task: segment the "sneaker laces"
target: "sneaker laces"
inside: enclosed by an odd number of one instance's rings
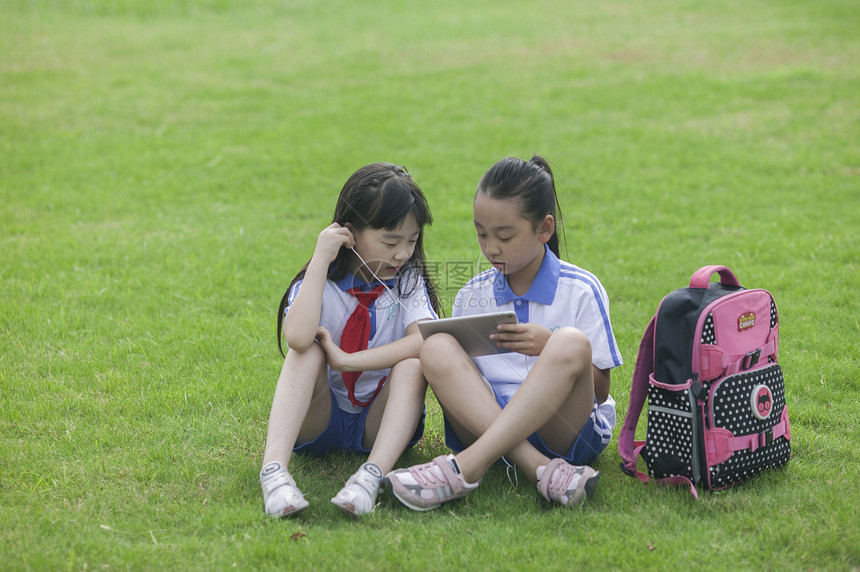
[[[506,466],[506,476],[511,484],[518,488],[518,474],[516,465],[510,462],[507,458],[503,456],[502,459]],[[513,478],[510,476],[513,475]]]
[[[563,502],[566,500],[567,494],[579,486],[579,481],[582,477],[582,473],[578,468],[568,464],[564,464],[557,467],[550,476],[550,481],[548,485],[548,492],[550,497],[557,501]],[[572,482],[576,480],[575,484]]]
[[[438,485],[447,485],[449,482],[443,470],[434,462],[414,467],[411,472],[416,481],[424,488],[432,488]]]
[[[562,459],[555,459],[547,465],[538,468],[538,490],[549,502],[557,502],[567,506],[574,498],[583,500],[589,493],[587,486],[588,480],[585,487],[580,488],[582,479],[586,477],[588,471],[592,472],[595,476],[599,474],[587,467],[571,465]]]

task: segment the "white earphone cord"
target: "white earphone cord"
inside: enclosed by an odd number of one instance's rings
[[[463,307],[464,313],[469,307],[475,288],[473,285],[469,290],[469,294],[467,299]],[[483,252],[479,248],[479,254],[478,258],[476,262],[475,275],[476,276],[481,273],[480,268],[481,259],[483,258]]]
[[[404,303],[400,299],[398,295],[397,297],[384,282],[383,280],[379,278],[357,251],[353,247],[352,251],[358,258],[364,266],[378,282],[382,285],[385,290],[407,313],[411,317],[413,321],[417,322],[419,320]]]

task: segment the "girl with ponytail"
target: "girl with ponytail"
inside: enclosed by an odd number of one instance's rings
[[[609,394],[610,370],[623,362],[610,324],[607,292],[593,274],[560,259],[558,231],[562,221],[552,171],[543,157],[535,156],[527,161],[510,157],[497,162],[482,176],[473,201],[474,224],[481,251],[493,267],[470,280],[459,292],[452,307],[454,317],[514,310],[518,317],[518,324],[500,324],[490,338],[507,353],[471,358],[450,334],[434,334],[423,342],[420,352],[421,367],[444,412],[446,443],[456,454],[437,457],[432,462],[387,473],[385,483],[402,503],[415,510],[427,510],[473,491],[491,465],[501,458],[518,466],[548,502],[578,507],[593,491],[600,473],[588,466],[609,443],[616,418],[614,401]]]

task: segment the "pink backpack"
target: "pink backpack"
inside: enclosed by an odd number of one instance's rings
[[[629,408],[619,436],[619,448],[624,472],[646,483],[651,479],[636,468],[638,456],[642,455],[650,477],[667,484],[688,485],[696,498],[696,485],[711,489],[719,489],[735,485],[767,469],[783,465],[790,459],[790,431],[782,370],[778,363],[779,322],[776,306],[770,293],[762,289],[743,289],[734,274],[726,266],[705,266],[692,275],[689,288],[678,289],[666,296],[648,325],[641,341],[633,375]],[[648,400],[646,439],[634,442],[635,429],[647,395]],[[720,282],[709,284],[710,276],[719,273]]]

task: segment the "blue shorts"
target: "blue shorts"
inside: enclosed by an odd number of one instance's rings
[[[595,430],[595,411],[597,406],[596,399],[592,414],[580,430],[574,443],[567,452],[561,453],[554,451],[548,447],[537,432],[528,437],[528,442],[544,455],[551,459],[561,458],[574,465],[586,465],[592,463],[609,443],[604,443],[601,434]],[[444,419],[446,445],[455,453],[462,451],[465,447],[448,422],[447,418]],[[503,408],[507,405],[508,400],[499,396],[494,393],[498,404]]]
[[[331,416],[327,427],[320,435],[311,441],[294,447],[293,451],[297,453],[305,453],[317,456],[321,456],[334,451],[340,451],[369,454],[371,452],[362,446],[362,441],[365,431],[365,422],[369,411],[369,407],[364,408],[358,413],[345,412],[339,408],[334,395],[331,391]],[[425,424],[426,408],[422,414],[415,432],[409,442],[408,447],[415,445],[423,435]]]

